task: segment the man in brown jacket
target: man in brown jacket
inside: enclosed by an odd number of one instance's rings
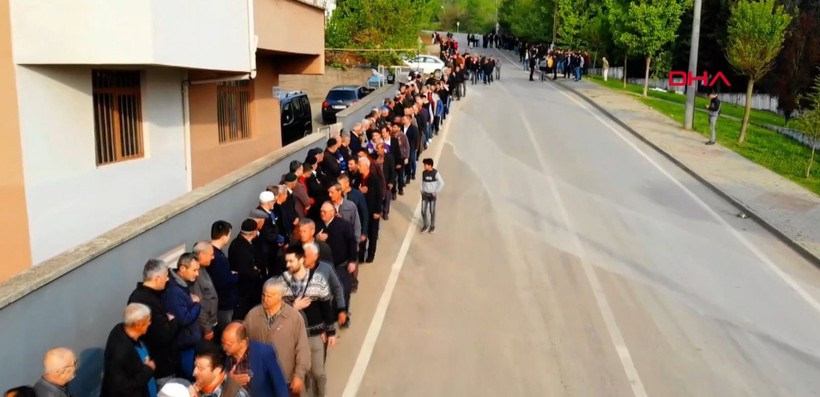
[[[289,383],[292,395],[299,396],[304,392],[304,379],[311,366],[311,352],[304,320],[301,314],[291,306],[284,303],[282,298],[286,288],[282,282],[273,278],[266,281],[263,286],[262,304],[252,309],[245,318],[244,322],[251,340],[272,345],[276,351],[280,366],[284,373],[284,377]]]

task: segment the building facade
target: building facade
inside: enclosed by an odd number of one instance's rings
[[[0,282],[65,253],[86,242],[252,162],[281,147],[279,104],[273,92],[280,74],[320,74],[324,72],[324,10],[321,2],[290,0],[200,0],[194,3],[182,0],[8,0],[0,4],[0,89],[2,134],[4,139],[0,155],[5,171],[0,178],[0,222],[6,227],[0,248],[7,253],[5,266],[0,266]]]

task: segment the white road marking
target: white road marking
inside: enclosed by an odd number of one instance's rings
[[[617,129],[584,104],[564,91],[551,88],[553,90],[560,93],[588,112],[596,119],[611,131],[683,191],[708,213],[722,225],[743,245],[765,265],[772,272],[777,276],[817,312],[820,313],[820,303],[796,281],[779,267],[714,210],[694,193],[685,186],[640,148],[626,137]],[[503,56],[518,66],[512,59],[503,52],[499,51]]]
[[[419,233],[416,223],[421,206],[420,200],[415,209],[396,259],[392,266],[384,289],[376,308],[361,348],[342,394],[343,397],[353,397],[357,395],[384,322],[386,314],[407,255],[413,239]],[[453,118],[455,114],[451,112],[451,117],[438,137],[440,141],[438,146],[434,150],[432,158],[438,163],[449,132],[450,125],[454,122]]]
[[[520,116],[542,170],[547,173],[546,177],[551,192],[556,202],[561,217],[567,229],[572,242],[578,255],[580,263],[595,298],[600,313],[633,392],[635,397],[644,397],[648,396],[620,329],[597,274],[589,262],[587,253],[577,233],[567,209],[562,199],[543,153],[538,144],[533,131],[522,111]],[[506,92],[508,90],[502,86]]]

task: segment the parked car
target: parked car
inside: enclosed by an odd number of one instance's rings
[[[395,75],[388,71],[386,75],[380,73],[375,69],[371,69],[371,77],[365,82],[365,87],[374,89],[377,89],[386,84],[395,84]]]
[[[322,119],[325,124],[331,124],[336,122],[336,114],[362,99],[374,90],[368,87],[351,85],[333,87],[328,93],[322,104]]]
[[[406,59],[403,61],[406,66],[416,71],[419,71],[426,75],[432,73],[441,72],[446,66],[442,60],[434,56],[426,55],[419,55],[413,58]]]
[[[302,91],[292,91],[290,92],[279,92],[278,97],[280,101],[281,131],[282,145],[284,146],[296,141],[313,132],[312,117],[311,106],[306,93]]]

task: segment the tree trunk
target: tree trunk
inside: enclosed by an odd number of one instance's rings
[[[812,150],[811,154],[806,173],[806,178],[810,178],[810,173],[812,168],[816,150],[815,147],[815,140],[811,140]]]
[[[645,78],[643,90],[643,96],[646,97],[648,96],[648,87],[650,72],[650,68],[652,56],[651,55],[646,57],[646,63]]]
[[[595,69],[597,62],[597,50],[594,52],[593,61],[592,69]]]
[[[627,64],[628,58],[625,54],[624,61],[623,80],[623,88],[626,89],[627,87]]]
[[[739,145],[745,143],[751,109],[752,99],[752,94],[755,81],[750,78],[748,82],[746,96],[746,102],[745,106],[744,115],[742,121],[740,133],[738,140]]]

